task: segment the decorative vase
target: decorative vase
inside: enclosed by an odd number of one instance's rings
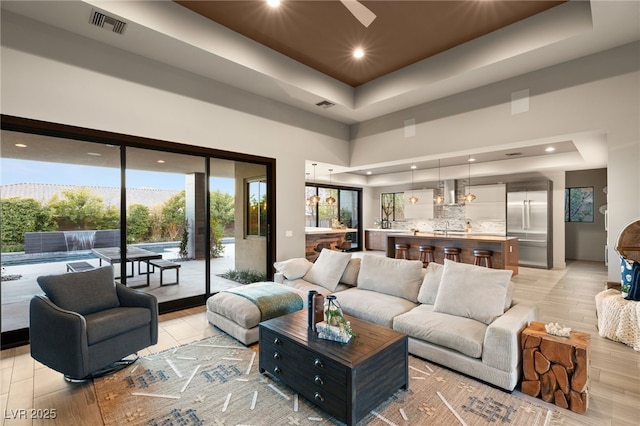
[[[344,321],[343,313],[341,308],[336,298],[337,297],[333,295],[329,295],[325,297],[324,312],[324,318],[325,322],[329,325],[336,326],[340,326]]]

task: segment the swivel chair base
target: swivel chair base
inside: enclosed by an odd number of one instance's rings
[[[96,371],[83,378],[73,378],[67,375],[63,375],[65,380],[71,383],[83,383],[94,379],[103,377],[108,375],[113,374],[131,365],[136,362],[140,358],[136,353],[128,356]]]

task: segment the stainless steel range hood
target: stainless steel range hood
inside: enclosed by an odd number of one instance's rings
[[[443,187],[444,205],[452,205],[459,204],[456,199],[456,195],[458,184],[458,180],[444,180],[443,183]]]

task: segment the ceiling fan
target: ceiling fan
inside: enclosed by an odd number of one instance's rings
[[[376,15],[372,11],[362,4],[357,0],[340,0],[343,5],[353,14],[355,18],[359,20],[367,29],[369,25],[376,19]]]

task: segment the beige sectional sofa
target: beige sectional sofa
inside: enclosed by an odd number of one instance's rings
[[[521,368],[520,333],[530,322],[537,319],[537,310],[535,306],[512,300],[514,285],[511,281],[511,271],[498,270],[448,261],[443,265],[432,263],[425,269],[420,261],[400,260],[367,254],[360,258],[351,257],[350,253],[324,250],[314,264],[302,259],[294,259],[276,263],[275,286],[285,286],[301,295],[306,306],[308,290],[315,290],[324,295],[334,294],[346,314],[392,328],[409,335],[409,353],[447,367],[509,391],[514,389],[519,380]],[[260,312],[250,301],[229,293],[220,293],[209,299],[207,315],[210,322],[247,344],[257,341]]]

